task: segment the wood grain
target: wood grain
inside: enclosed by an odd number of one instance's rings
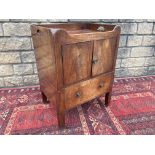
[[[107,39],[94,41],[94,45],[93,60],[97,62],[93,64],[92,69],[92,75],[94,76],[102,73],[106,73],[112,71],[113,69],[114,58],[115,54],[116,38],[109,38],[111,39]]]
[[[51,98],[51,94],[55,94],[57,90],[57,85],[56,72],[55,59],[53,45],[54,43],[49,30],[44,28],[39,28],[35,26],[33,26],[31,27],[32,33],[32,37],[35,51],[35,55],[36,59],[38,72],[40,84],[41,89],[47,97],[47,98]]]
[[[110,86],[113,75],[111,74],[107,74],[109,75],[101,75],[97,77],[81,82],[68,87],[64,89],[65,93],[65,105],[66,109],[69,109],[86,102],[95,98],[98,96],[100,96],[105,93],[109,91]]]
[[[83,42],[85,43],[70,44],[62,47],[63,66],[64,78],[64,85],[65,85],[80,81],[80,80],[85,79],[89,77],[90,79],[91,73],[91,65],[92,57],[93,43],[91,42]]]

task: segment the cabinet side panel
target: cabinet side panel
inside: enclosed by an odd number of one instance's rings
[[[41,91],[43,91],[48,98],[52,98],[53,94],[56,93],[57,89],[56,72],[55,64],[54,47],[54,43],[53,38],[51,35],[50,31],[49,31],[46,29],[40,28],[36,26],[32,26],[31,28],[32,34],[33,43],[34,47],[36,60],[38,72],[39,78],[40,83]]]

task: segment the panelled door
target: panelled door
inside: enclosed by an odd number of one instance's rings
[[[92,76],[95,76],[100,74],[105,73],[112,71],[113,67],[115,52],[116,38],[111,38],[107,39],[94,41],[94,46],[93,57],[92,72]]]
[[[93,46],[93,42],[91,41],[87,41],[89,42],[84,42],[72,44],[63,45],[62,48],[62,52],[63,74],[64,84],[66,85],[74,83],[79,81],[85,79],[89,78],[91,75],[91,68],[92,58]]]
[[[64,85],[67,85],[75,83],[79,81],[91,78],[92,76],[96,76],[100,74],[105,73],[112,71],[113,67],[115,52],[116,38],[108,38],[110,39],[97,40],[71,44],[67,44],[62,46],[62,59],[63,71],[63,75]]]

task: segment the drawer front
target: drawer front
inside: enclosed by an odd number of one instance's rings
[[[92,73],[92,76],[95,76],[100,74],[109,72],[113,70],[113,66],[115,54],[116,42],[116,38],[109,38],[111,39],[107,39],[94,41],[94,45],[93,58]]]
[[[62,46],[62,51],[63,73],[64,85],[66,85],[74,83],[87,78],[91,76],[91,64],[92,58],[93,42],[85,42],[83,43],[71,44]]]
[[[100,96],[104,93],[109,91],[113,77],[113,75],[111,74],[107,75],[101,75],[92,79],[87,80],[73,85],[66,88],[65,89],[65,93],[64,95],[65,99],[65,103],[66,109],[69,109],[81,104],[95,98],[95,97]]]

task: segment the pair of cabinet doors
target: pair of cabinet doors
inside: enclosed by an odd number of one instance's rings
[[[62,55],[63,73],[64,85],[68,85],[83,80],[88,79],[95,76],[113,71],[113,69],[114,65],[113,65],[115,57],[116,38],[115,37],[113,38],[106,39],[100,40],[98,40],[83,42],[72,44],[67,44],[62,46]]]

